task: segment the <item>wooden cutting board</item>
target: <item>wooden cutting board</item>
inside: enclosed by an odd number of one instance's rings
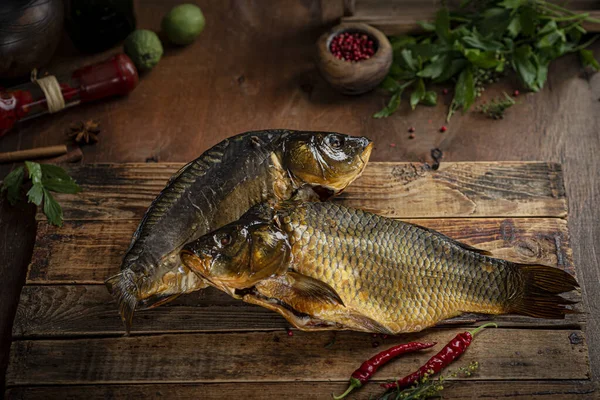
[[[7,398],[107,398],[166,397],[215,399],[232,398],[329,398],[331,392],[342,392],[352,371],[379,349],[418,338],[445,343],[479,317],[467,315],[421,333],[384,338],[356,332],[287,333],[288,324],[276,313],[232,299],[212,288],[183,297],[165,306],[135,314],[132,335],[126,338],[114,303],[102,281],[119,270],[120,261],[147,206],[182,164],[104,164],[72,167],[70,172],[84,189],[80,194],[56,196],[64,209],[65,223],[62,228],[52,227],[39,215],[37,238],[15,321],[9,367],[7,373]],[[575,274],[567,227],[567,206],[560,164],[511,162],[443,163],[437,172],[422,164],[372,162],[361,177],[337,201],[439,230],[451,237],[514,261],[553,265]],[[568,399],[586,399],[597,394],[589,376],[588,350],[584,332],[586,313],[570,315],[564,320],[539,320],[525,317],[505,316],[495,318],[501,328],[485,330],[456,365],[461,366],[477,359],[481,368],[475,376],[446,386],[444,398],[510,397]],[[376,381],[388,380],[414,370],[432,354],[424,353],[403,357],[377,373]],[[382,392],[376,382],[357,392],[354,398],[364,399]]]

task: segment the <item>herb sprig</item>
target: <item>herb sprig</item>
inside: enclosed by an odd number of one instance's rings
[[[47,164],[40,164],[33,162],[25,161],[25,166],[19,166],[8,174],[4,179],[0,189],[0,193],[5,191],[10,204],[14,205],[21,199],[21,190],[26,177],[26,171],[28,177],[31,181],[32,185],[27,194],[28,201],[38,206],[43,205],[43,211],[51,224],[58,226],[62,226],[63,220],[63,213],[62,209],[50,192],[66,193],[73,194],[81,191],[80,187],[62,168],[55,165]]]
[[[450,372],[445,376],[441,376],[436,379],[431,379],[433,372],[431,374],[427,374],[416,384],[409,388],[403,389],[392,389],[376,399],[379,400],[422,400],[432,398],[440,398],[440,393],[444,388],[444,382],[450,378],[463,377],[469,377],[479,369],[479,362],[473,361],[468,366],[459,368],[457,372]]]
[[[494,81],[511,69],[516,73],[526,88],[534,92],[541,90],[546,82],[550,61],[569,53],[579,52],[582,65],[599,71],[600,65],[590,50],[585,50],[598,36],[582,42],[583,35],[587,33],[582,26],[583,22],[600,23],[597,19],[590,18],[588,13],[578,14],[545,0],[499,0],[473,1],[463,1],[459,10],[451,13],[446,7],[438,11],[434,24],[427,22],[419,23],[426,33],[416,36],[402,36],[391,38],[394,60],[389,73],[382,85],[393,95],[385,108],[374,114],[373,118],[384,118],[394,113],[400,105],[402,93],[411,87],[410,103],[413,110],[419,104],[432,106],[438,103],[435,92],[426,90],[426,85],[432,83],[455,82],[454,96],[449,108],[447,120],[458,110],[468,111],[481,93],[484,84]]]

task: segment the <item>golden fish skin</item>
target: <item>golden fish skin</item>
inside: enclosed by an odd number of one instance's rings
[[[120,272],[106,280],[106,286],[116,300],[125,328],[129,333],[134,310],[151,308],[166,303],[181,294],[201,289],[207,286],[203,280],[181,263],[179,252],[186,243],[237,219],[252,206],[265,201],[276,202],[294,198],[310,199],[337,194],[361,174],[370,156],[372,144],[368,138],[329,132],[277,130],[248,132],[226,139],[205,152],[174,175],[146,212],[123,259]]]
[[[556,294],[575,289],[578,285],[574,278],[564,271],[550,267],[535,265],[524,265],[490,257],[484,252],[466,246],[432,230],[332,203],[286,204],[276,215],[281,229],[288,234],[292,255],[291,270],[327,284],[337,292],[345,306],[323,307],[318,304],[304,308],[302,312],[332,322],[348,326],[343,308],[373,321],[390,333],[419,331],[440,321],[467,312],[494,314],[513,313],[549,318],[563,318],[568,310],[562,305],[570,303]],[[372,326],[364,326],[366,331],[382,331]],[[259,294],[265,298],[269,298],[269,291]]]

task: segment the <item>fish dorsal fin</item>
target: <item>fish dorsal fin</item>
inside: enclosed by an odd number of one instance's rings
[[[404,223],[415,226],[428,232],[435,235],[442,237],[446,241],[451,242],[451,243],[468,251],[474,252],[483,255],[488,256],[492,256],[492,253],[486,250],[476,248],[466,244],[453,239],[434,230],[417,224],[405,222]]]
[[[334,289],[328,284],[313,278],[294,272],[288,272],[283,275],[261,281],[256,286],[258,290],[267,293],[269,297],[273,297],[278,298],[286,303],[291,304],[300,302],[307,303],[313,303],[317,302],[336,305],[334,304],[344,305],[343,301]]]

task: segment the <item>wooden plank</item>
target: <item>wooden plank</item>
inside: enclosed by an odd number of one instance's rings
[[[10,363],[6,377],[7,386],[66,384],[148,383],[153,382],[176,383],[190,382],[307,381],[344,381],[357,366],[357,360],[365,360],[374,354],[371,335],[352,332],[297,332],[291,337],[282,331],[254,333],[154,335],[97,339],[14,341],[11,348]],[[479,335],[460,361],[465,365],[477,359],[481,366],[475,380],[589,379],[587,344],[582,332],[533,329],[498,329],[488,330]],[[424,332],[383,339],[382,347],[412,340],[429,340],[444,344],[464,329],[431,329]],[[415,369],[431,356],[431,352],[419,352],[408,356],[379,372],[377,380],[386,380]],[[578,340],[568,338],[574,333]],[[327,348],[335,336],[336,342]]]
[[[401,218],[537,216],[566,217],[567,207],[560,164],[536,162],[468,162],[442,163],[438,171],[432,171],[426,164],[373,162],[368,165],[363,176],[350,186],[338,200],[350,206],[361,207],[387,216]],[[69,171],[82,187],[84,191],[75,195],[57,195],[57,200],[62,204],[65,220],[92,220],[139,219],[154,198],[164,186],[171,175],[180,168],[183,164],[150,163],[146,164],[101,164],[70,167]],[[38,214],[39,219],[46,219],[42,214]]]
[[[68,285],[64,286],[50,285],[26,285],[23,289],[13,328],[13,338],[118,335],[125,334],[114,300],[103,285]],[[133,322],[133,334],[161,333],[249,331],[268,330],[283,330],[289,327],[289,323],[278,314],[261,307],[245,303],[213,288],[209,288],[179,298],[172,302],[155,309],[136,312]],[[554,329],[580,329],[585,321],[585,314],[570,314],[563,320],[549,320],[515,316],[498,316],[493,319],[504,327],[532,327]],[[443,325],[469,324],[477,321],[490,320],[491,316],[469,314],[443,323]]]
[[[332,393],[339,394],[346,388],[347,382],[334,382],[238,383],[182,384],[103,385],[97,386],[19,387],[7,390],[5,400],[24,400],[79,399],[94,400],[117,399],[143,399],[176,398],[182,400],[197,400],[201,392],[203,400],[239,399],[251,400],[274,399],[304,399],[327,398]],[[491,398],[541,400],[588,400],[598,397],[598,385],[589,381],[526,381],[518,383],[505,381],[466,381],[446,382],[442,393],[444,399],[472,399]],[[382,394],[382,389],[376,384],[368,384],[347,398],[357,400],[366,400]]]
[[[60,229],[43,222],[39,223],[36,242],[28,272],[27,284],[102,284],[106,278],[118,272],[121,260],[130,242],[131,237],[137,226],[138,220],[112,220],[108,221],[67,221]],[[416,223],[439,231],[453,238],[483,249],[491,251],[495,256],[525,263],[537,262],[560,267],[574,273],[566,221],[557,218],[466,218],[464,219],[409,219],[405,221]]]

